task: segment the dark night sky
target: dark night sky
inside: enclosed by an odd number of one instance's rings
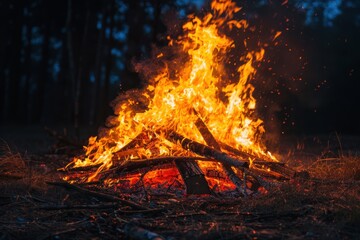
[[[173,16],[180,19],[188,13],[201,10],[202,1],[171,0],[153,1],[128,1],[124,0],[98,1],[58,1],[32,0],[30,1],[0,1],[1,16],[0,59],[0,123],[5,126],[10,124],[33,125],[87,125],[100,126],[111,112],[109,102],[123,91],[141,86],[141,78],[134,72],[132,62],[150,56],[152,46],[164,47],[167,28],[176,21]],[[360,2],[350,0],[294,0],[284,4],[263,0],[257,1],[241,1],[245,15],[251,25],[260,26],[259,39],[263,38],[268,29],[279,30],[283,32],[280,38],[280,46],[268,48],[266,57],[270,61],[259,68],[258,77],[267,81],[265,84],[254,83],[257,88],[255,94],[259,100],[259,111],[271,131],[289,133],[324,133],[337,132],[347,134],[360,134],[359,117],[359,107],[360,71],[358,60],[360,53]],[[260,108],[268,104],[268,108]]]

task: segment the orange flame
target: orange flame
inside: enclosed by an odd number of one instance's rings
[[[254,77],[256,70],[253,63],[263,60],[265,50],[245,52],[246,46],[236,46],[233,40],[221,32],[239,29],[243,31],[249,26],[245,20],[235,20],[234,15],[241,10],[232,0],[214,0],[211,4],[212,12],[201,18],[189,15],[189,20],[182,26],[184,34],[176,39],[171,39],[169,45],[181,49],[179,54],[187,60],[182,62],[170,61],[167,57],[167,51],[157,54],[157,60],[163,63],[156,76],[148,79],[149,85],[141,92],[141,96],[133,96],[119,103],[115,108],[116,117],[111,119],[108,123],[113,126],[99,137],[90,137],[88,146],[85,147],[86,155],[84,159],[75,158],[73,163],[77,166],[83,166],[101,164],[97,171],[89,178],[89,182],[101,171],[110,167],[113,163],[113,154],[118,151],[138,135],[146,130],[151,133],[164,128],[174,130],[183,135],[198,142],[205,143],[200,133],[195,126],[196,119],[200,116],[216,139],[233,147],[254,154],[276,160],[273,156],[265,150],[260,141],[262,135],[265,131],[262,120],[254,117],[254,111],[256,107],[256,101],[253,95],[254,87],[250,82]],[[160,140],[150,148],[144,147],[133,156],[135,158],[140,156],[148,158],[163,155],[171,155],[176,146],[160,136],[155,136]],[[228,64],[227,55],[232,48],[244,48],[244,55],[238,57],[238,65],[237,72],[229,73],[226,63]],[[140,97],[147,105],[145,110],[139,110]],[[148,135],[149,139],[155,137]],[[194,115],[194,109],[198,114]],[[204,166],[205,162],[199,165]]]

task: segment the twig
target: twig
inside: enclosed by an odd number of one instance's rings
[[[52,237],[64,234],[73,232],[79,230],[76,228],[69,228],[71,229],[67,229],[63,230],[48,234],[48,235],[40,239],[46,240],[44,239],[52,239]]]
[[[167,209],[158,208],[160,209],[141,210],[128,211],[124,210],[116,210],[116,213],[120,213],[124,215],[138,214],[142,214],[157,213],[163,212]]]
[[[47,210],[63,210],[82,209],[102,209],[111,208],[115,207],[119,205],[118,203],[109,203],[105,204],[101,204],[83,205],[61,205],[47,206],[43,206],[36,209]]]
[[[132,223],[127,223],[124,227],[124,231],[125,235],[126,235],[132,239],[141,240],[164,240],[166,239],[162,236],[156,233],[140,227]]]
[[[336,132],[335,132],[339,145],[340,149],[340,153],[342,157],[344,156],[343,151],[343,149],[341,141],[338,133]]]
[[[144,207],[136,203],[129,200],[125,200],[115,196],[103,193],[97,192],[91,190],[85,189],[75,185],[65,182],[45,182],[50,185],[65,187],[64,188],[73,190],[95,197],[100,198],[107,201],[120,202],[123,204],[130,206],[136,209],[147,210],[150,208]]]
[[[1,174],[0,172],[0,180],[18,180],[24,178],[23,176],[15,175],[5,174]]]

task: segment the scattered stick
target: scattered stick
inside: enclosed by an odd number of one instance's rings
[[[47,206],[43,206],[36,209],[47,210],[64,210],[83,209],[104,209],[117,207],[120,204],[116,203],[104,203],[106,204],[101,204],[83,205],[61,205]]]
[[[126,223],[124,227],[124,232],[129,238],[139,240],[164,240],[166,239],[162,236],[156,233],[140,227],[132,223]]]
[[[2,174],[0,172],[0,180],[18,180],[24,178],[23,176],[18,175]]]
[[[78,230],[77,228],[70,228],[68,229],[63,230],[55,232],[54,232],[42,238],[36,238],[39,239],[43,240],[48,239],[50,239],[57,238],[55,237],[61,235],[74,232]]]
[[[164,212],[167,209],[158,208],[158,209],[142,210],[126,211],[128,210],[116,210],[116,213],[121,213],[123,215],[140,214],[151,214]]]
[[[142,206],[136,203],[129,200],[125,200],[115,196],[103,193],[97,192],[83,188],[80,187],[66,182],[46,182],[47,184],[55,186],[59,186],[64,187],[64,188],[74,190],[95,197],[100,198],[107,201],[119,202],[128,206],[132,207],[136,209],[145,210],[150,210],[149,208],[145,207]]]

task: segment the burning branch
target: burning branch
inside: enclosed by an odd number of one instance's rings
[[[211,147],[218,151],[221,151],[220,146],[206,125],[198,115],[198,114],[194,108],[195,115],[196,114],[197,115],[197,119],[195,123],[196,126],[199,131],[207,144]],[[247,195],[246,186],[246,179],[242,180],[239,178],[228,163],[222,163],[222,165],[226,173],[229,178],[235,185],[237,189],[245,195]]]
[[[166,138],[170,141],[174,143],[178,143],[186,150],[188,150],[201,156],[207,157],[213,159],[215,159],[223,163],[231,165],[232,166],[249,168],[249,163],[246,161],[234,158],[225,153],[219,151],[198,142],[189,139],[179,134],[174,131],[171,131],[166,134]]]

